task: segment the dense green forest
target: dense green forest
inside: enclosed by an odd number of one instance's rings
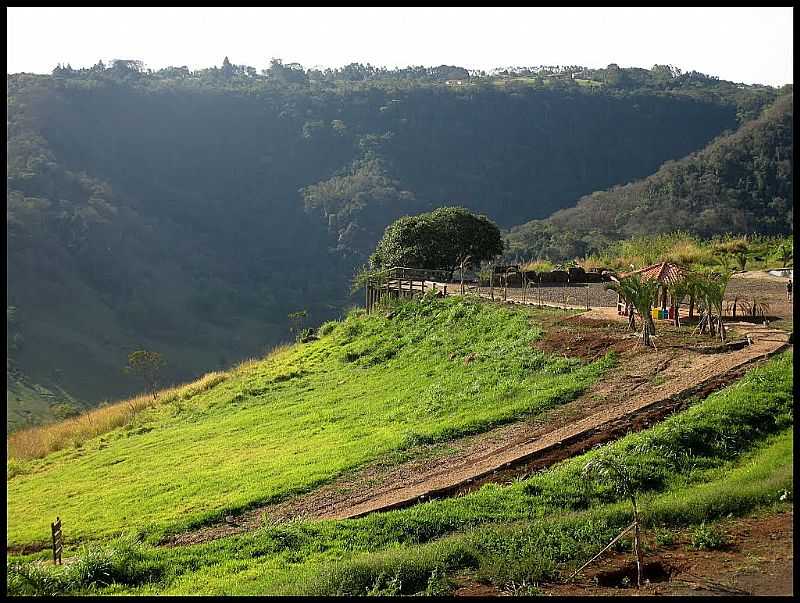
[[[59,65],[51,75],[14,74],[7,77],[8,141],[7,233],[7,333],[9,409],[26,405],[25,392],[36,390],[55,401],[60,387],[87,404],[128,394],[141,386],[120,372],[130,351],[142,348],[157,350],[167,359],[167,381],[182,380],[264,351],[289,335],[286,314],[305,308],[311,325],[336,316],[350,302],[347,284],[355,269],[365,262],[387,225],[400,216],[456,204],[485,214],[505,229],[571,206],[582,196],[648,176],[667,160],[679,159],[758,116],[779,94],[773,87],[739,85],[702,74],[661,66],[645,69],[554,67],[504,69],[486,74],[448,66],[388,70],[357,64],[322,72],[275,60],[262,71],[225,60],[222,67],[195,71],[182,67],[153,71],[132,60],[78,70]]]
[[[612,242],[639,235],[662,234],[680,230],[706,238],[723,233],[744,234],[785,235],[793,231],[793,128],[793,94],[787,89],[761,116],[744,124],[734,133],[719,137],[703,149],[677,161],[668,161],[654,174],[636,182],[587,195],[575,207],[562,209],[546,220],[536,220],[512,229],[507,238],[509,257],[544,258],[557,261],[600,252]]]

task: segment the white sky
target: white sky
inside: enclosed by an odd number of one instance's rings
[[[7,72],[49,73],[59,61],[77,68],[117,58],[142,60],[148,68],[185,65],[193,69],[220,65],[225,54],[233,63],[265,68],[272,56],[309,67],[337,67],[355,61],[388,67],[449,64],[488,70],[498,66],[576,64],[601,68],[614,61],[621,66],[651,67],[654,63],[675,65],[684,70],[696,70],[736,82],[780,85],[793,82],[793,8],[763,8],[331,8],[8,8],[7,13]]]

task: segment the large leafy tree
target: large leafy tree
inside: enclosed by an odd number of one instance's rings
[[[475,263],[491,259],[503,252],[503,243],[499,228],[484,215],[476,215],[462,207],[443,207],[428,213],[403,217],[388,226],[370,259],[372,268],[387,268],[393,266],[404,266],[448,271],[452,273],[466,258]]]

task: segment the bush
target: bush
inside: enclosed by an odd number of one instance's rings
[[[475,553],[468,544],[460,540],[444,540],[412,549],[394,549],[370,555],[362,555],[356,558],[324,565],[314,575],[303,581],[292,580],[278,586],[278,591],[287,594],[298,594],[320,596],[358,596],[371,595],[376,596],[426,594],[432,595],[448,593],[452,588],[445,576],[451,570],[478,566]]]
[[[297,343],[307,343],[315,340],[319,338],[314,334],[313,329],[308,328],[304,328],[297,333],[296,338]]]
[[[339,325],[338,321],[327,321],[320,326],[317,333],[320,338],[328,335],[332,333],[336,330],[338,323]]]
[[[666,528],[662,528],[658,527],[653,530],[653,534],[656,546],[672,546],[675,542],[675,536],[672,530]]]
[[[696,550],[716,550],[724,548],[729,544],[728,540],[725,534],[716,526],[707,526],[704,521],[692,531],[691,538],[691,547]]]
[[[160,564],[148,557],[138,542],[128,537],[119,539],[107,547],[84,547],[74,560],[62,566],[48,566],[40,561],[7,563],[8,584],[8,594],[14,596],[54,596],[75,593],[81,593],[114,584],[121,584],[130,586],[156,580],[162,575],[163,569]]]

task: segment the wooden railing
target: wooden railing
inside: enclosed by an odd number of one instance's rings
[[[385,270],[373,273],[366,281],[366,306],[367,312],[371,312],[374,306],[384,298],[412,297],[424,293],[429,290],[437,288],[437,283],[447,283],[451,277],[451,273],[447,271],[423,269],[406,267],[392,267]]]

